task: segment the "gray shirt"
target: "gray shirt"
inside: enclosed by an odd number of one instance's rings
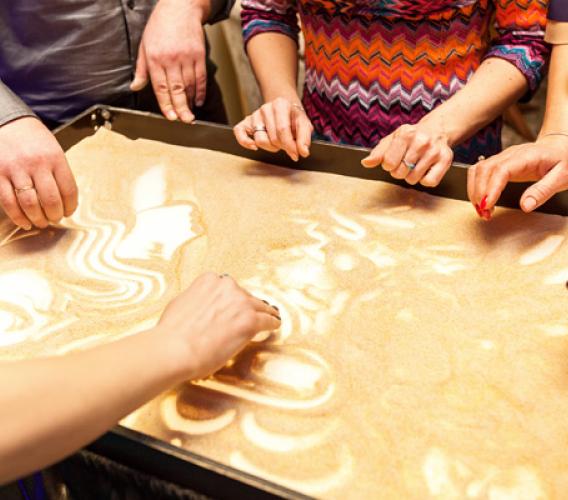
[[[129,87],[134,73],[138,48],[144,28],[157,0],[0,0],[0,126],[16,118],[35,113],[44,119],[54,122],[64,122],[93,104],[110,102],[130,92]],[[208,22],[215,22],[228,16],[234,0],[211,0],[211,14]]]

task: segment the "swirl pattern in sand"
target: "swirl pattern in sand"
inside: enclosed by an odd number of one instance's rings
[[[46,353],[60,353],[135,332],[153,322],[169,298],[205,269],[231,274],[255,294],[279,306],[284,321],[280,331],[260,334],[248,347],[211,378],[172,389],[127,417],[123,424],[221,462],[321,498],[561,498],[568,489],[568,463],[561,443],[567,442],[568,380],[566,373],[568,345],[567,289],[568,229],[566,217],[499,210],[490,225],[475,219],[467,203],[433,197],[379,182],[277,168],[218,153],[125,139],[104,129],[68,153],[82,191],[81,210],[61,227],[28,235],[15,234],[0,249],[0,354],[4,359]],[[10,225],[0,229],[9,236]]]

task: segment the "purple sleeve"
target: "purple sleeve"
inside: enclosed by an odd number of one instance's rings
[[[546,23],[546,9],[547,5],[545,0],[494,0],[496,11],[496,27],[497,36],[494,40],[486,57],[497,57],[508,61],[515,66],[525,76],[530,90],[523,100],[528,99],[537,89],[544,75],[550,52],[550,47],[544,40],[544,31]]]
[[[288,36],[298,43],[298,36],[299,28],[297,14],[297,10],[295,0],[242,0],[242,6],[241,17],[245,47],[249,40],[257,34],[269,32],[277,32]]]

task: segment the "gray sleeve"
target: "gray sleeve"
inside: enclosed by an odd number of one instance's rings
[[[24,116],[35,116],[31,109],[0,80],[0,126],[1,126],[11,121]]]
[[[207,21],[208,24],[213,24],[220,21],[224,20],[228,18],[231,10],[235,3],[235,0],[210,0],[211,8],[209,17]]]

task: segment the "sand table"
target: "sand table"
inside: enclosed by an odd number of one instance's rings
[[[173,389],[125,419],[124,424],[203,455],[311,495],[327,498],[561,498],[568,490],[568,258],[568,218],[500,209],[491,224],[476,219],[470,204],[434,197],[384,183],[279,168],[208,150],[175,147],[144,140],[132,141],[103,129],[70,150],[68,156],[81,188],[80,209],[59,228],[26,234],[18,233],[0,248],[0,360],[63,353],[134,333],[153,324],[166,303],[204,269],[232,275],[250,290],[278,305],[283,315],[282,330],[259,338],[213,378]],[[14,229],[4,218],[0,222],[0,241]]]

